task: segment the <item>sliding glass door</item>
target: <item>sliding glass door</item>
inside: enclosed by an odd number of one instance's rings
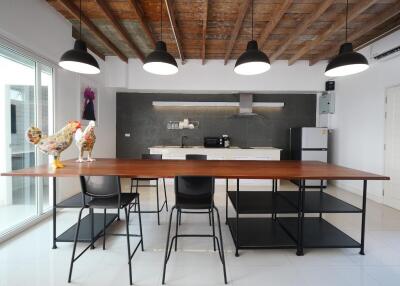
[[[36,126],[40,128],[45,136],[53,131],[53,72],[52,68],[3,46],[0,45],[0,172],[21,169],[47,163],[48,157],[36,151],[35,147],[26,140],[26,132],[29,127]],[[25,222],[42,214],[50,205],[49,180],[32,177],[0,177],[0,236]]]

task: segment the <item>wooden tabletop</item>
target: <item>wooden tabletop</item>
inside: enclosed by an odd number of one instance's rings
[[[82,175],[90,176],[103,175],[117,175],[123,177],[141,177],[146,178],[155,177],[164,178],[173,177],[179,175],[191,175],[212,176],[218,178],[264,179],[317,179],[340,180],[389,180],[389,177],[374,174],[330,164],[314,161],[255,161],[233,160],[145,160],[119,159],[97,159],[97,161],[89,163],[78,163],[72,160],[68,160],[64,162],[66,168],[58,169],[54,169],[46,165],[31,168],[23,169],[1,174],[3,176],[27,176],[50,177],[70,177]]]

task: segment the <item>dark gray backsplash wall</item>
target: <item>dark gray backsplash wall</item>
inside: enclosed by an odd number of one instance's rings
[[[117,110],[116,119],[117,123],[116,142],[118,158],[140,158],[141,153],[147,153],[150,146],[161,145],[180,145],[181,136],[188,136],[186,143],[190,145],[203,145],[203,136],[220,136],[227,133],[231,138],[231,144],[237,146],[270,146],[283,149],[282,159],[288,158],[289,142],[289,128],[302,126],[307,127],[315,126],[316,118],[316,94],[262,95],[258,94],[253,97],[253,102],[284,102],[285,106],[281,109],[254,109],[255,112],[261,115],[256,117],[235,117],[238,111],[233,108],[199,108],[175,107],[161,108],[152,106],[152,101],[216,101],[239,102],[239,95],[220,94],[212,95],[184,94],[117,93]],[[192,130],[167,130],[168,121],[179,121],[187,118],[201,122],[199,128]],[[125,137],[125,133],[130,133],[130,137]]]

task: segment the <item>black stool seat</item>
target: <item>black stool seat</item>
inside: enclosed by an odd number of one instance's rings
[[[127,206],[138,197],[138,193],[121,193],[119,199],[118,196],[114,196],[106,198],[94,198],[89,201],[86,202],[86,206],[90,208],[123,208]],[[120,199],[119,206],[118,204],[118,200]]]
[[[156,178],[152,177],[153,178],[132,178],[132,180],[139,181],[146,181],[157,180],[160,178]]]
[[[205,209],[211,209],[212,207],[210,204],[209,199],[207,198],[197,198],[195,203],[193,200],[194,199],[181,197],[180,198],[176,198],[176,202],[175,207],[180,210],[186,210]]]

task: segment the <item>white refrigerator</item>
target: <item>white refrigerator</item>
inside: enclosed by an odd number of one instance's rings
[[[291,159],[293,160],[316,161],[327,162],[328,154],[328,128],[322,127],[302,127],[298,128],[290,128],[290,149]],[[305,186],[309,188],[315,188],[321,186],[321,180],[305,180]],[[323,183],[323,187],[326,187],[327,182],[325,180]],[[294,182],[297,184],[299,182]]]

